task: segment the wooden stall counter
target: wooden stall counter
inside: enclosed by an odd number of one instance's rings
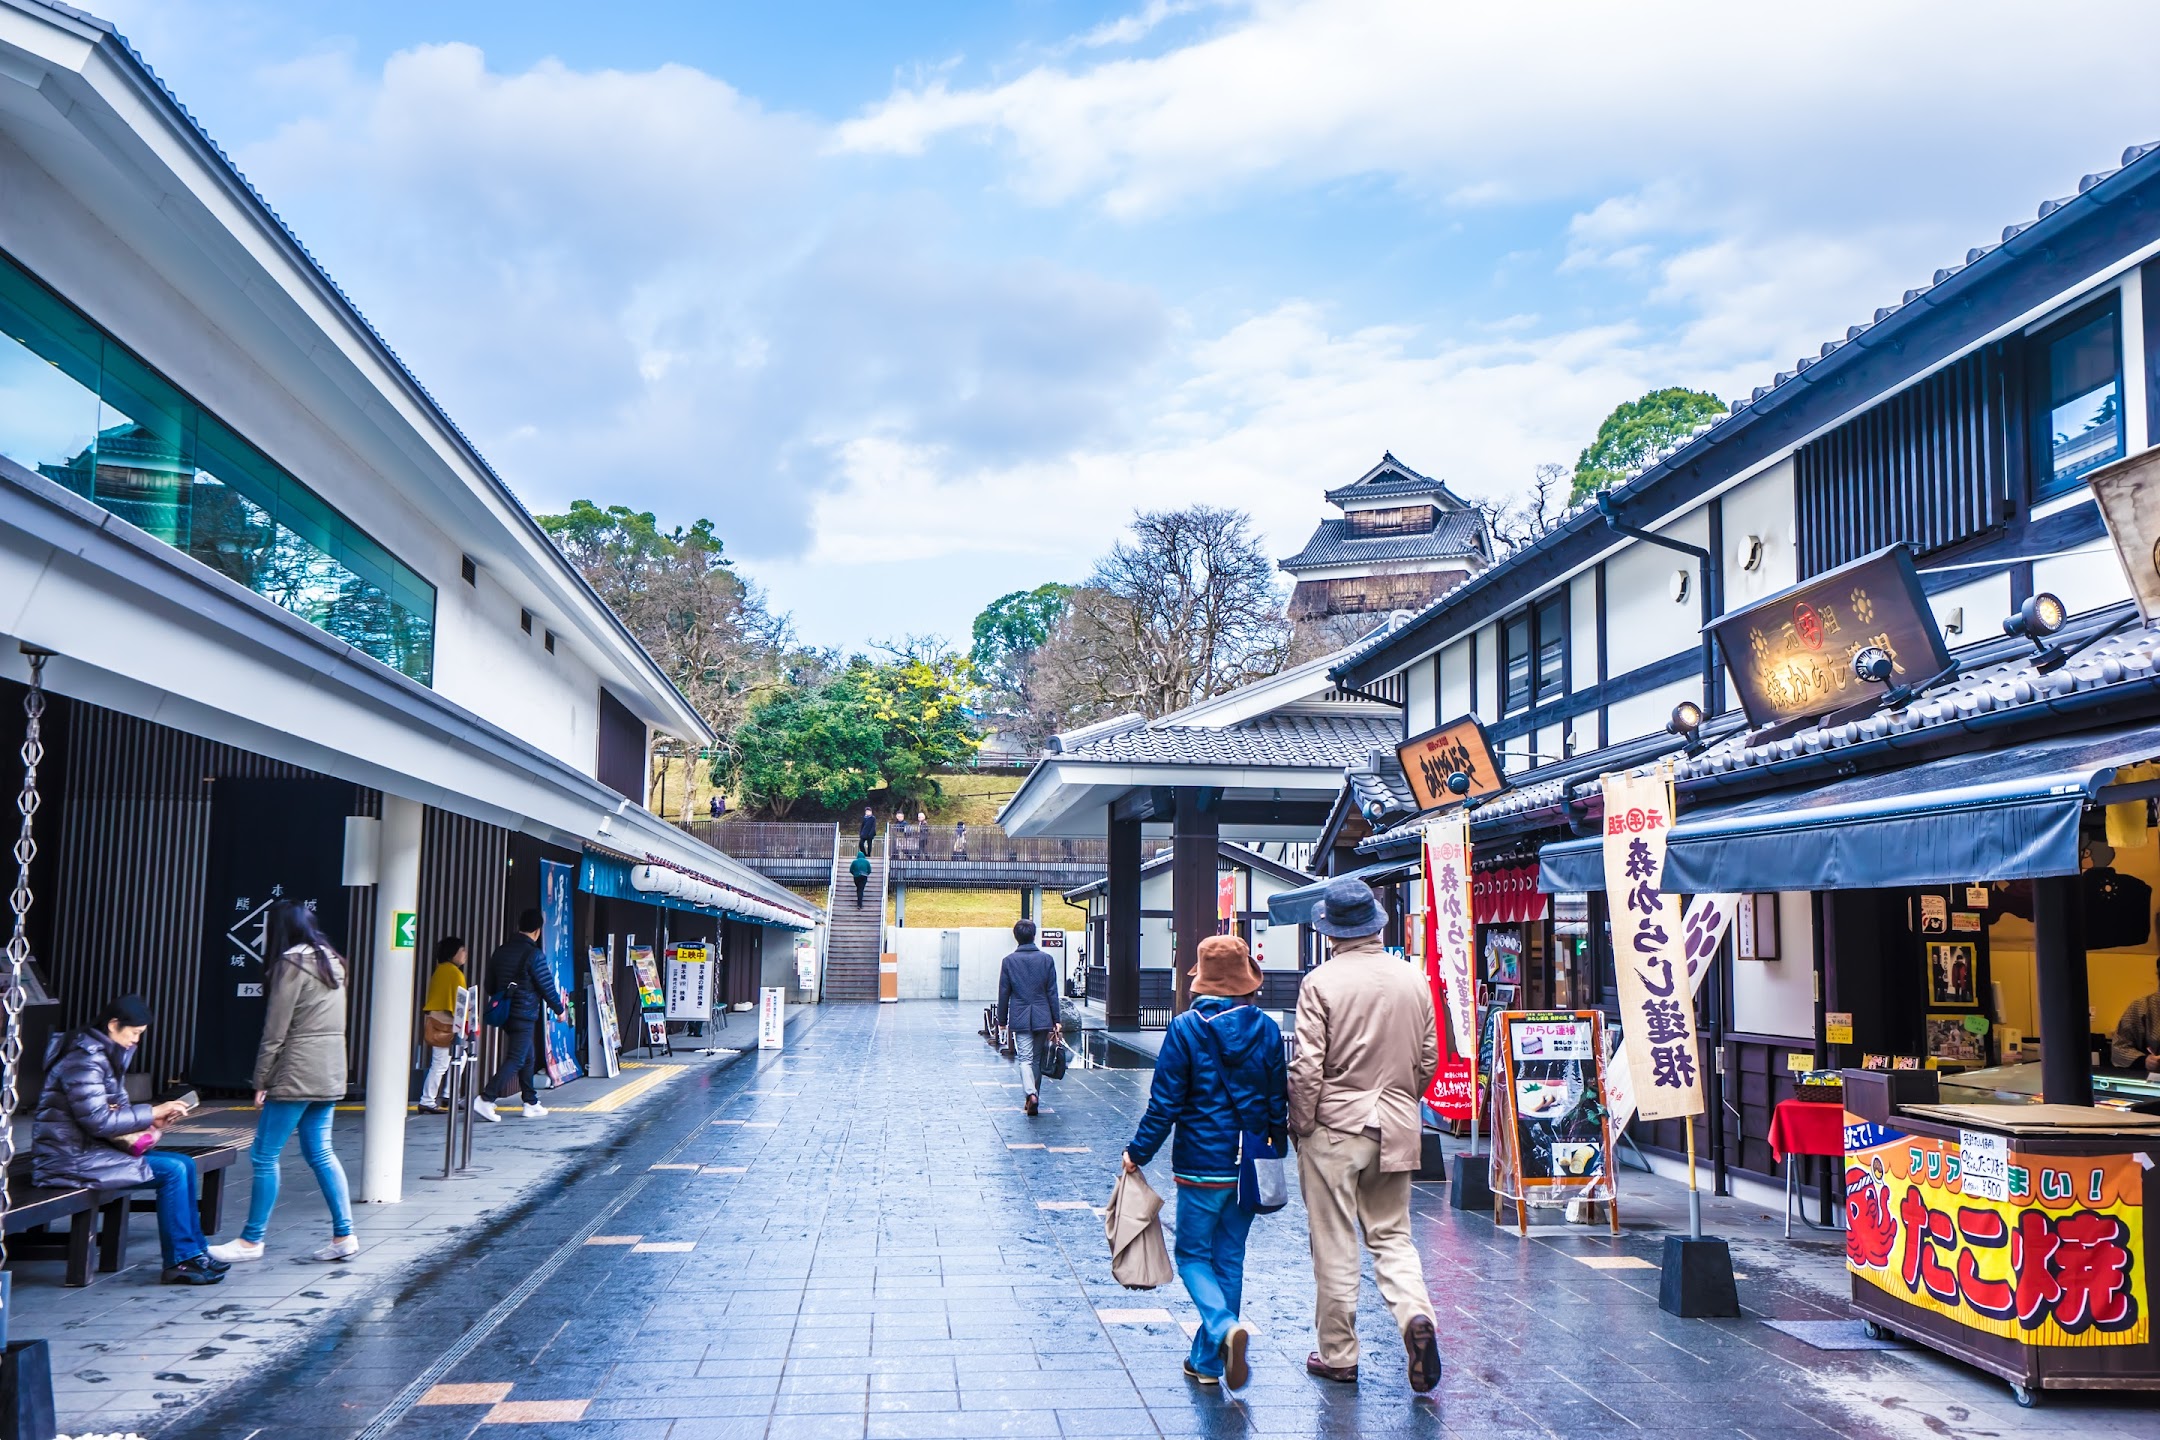
[[[1885,1114],[1876,1095],[1852,1094],[1847,1103],[1877,1113],[1847,1113],[1845,1129],[1847,1244],[1854,1310],[1875,1329],[1924,1345],[2007,1379],[2019,1404],[2032,1405],[2042,1389],[2160,1390],[2160,1345],[2151,1318],[2153,1265],[2160,1256],[2145,1209],[2154,1164],[2160,1162],[2160,1118],[2069,1106],[1894,1103]]]

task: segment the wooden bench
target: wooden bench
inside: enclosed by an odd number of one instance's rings
[[[168,1133],[157,1149],[190,1157],[196,1166],[200,1183],[199,1216],[204,1237],[213,1237],[222,1226],[224,1172],[246,1154],[252,1141],[253,1130],[221,1130],[176,1128]],[[124,1214],[117,1223],[107,1223],[99,1237],[99,1271],[114,1274],[126,1265],[127,1227]],[[155,1212],[155,1197],[142,1188],[122,1192],[132,1212]]]
[[[108,1228],[118,1225],[118,1203],[89,1189],[35,1187],[28,1183],[27,1168],[21,1179],[10,1178],[10,1198],[4,1228],[9,1238],[9,1259],[65,1256],[67,1287],[82,1287],[91,1284],[91,1253],[93,1233],[100,1210],[108,1210]],[[69,1223],[64,1237],[49,1228],[63,1219]]]

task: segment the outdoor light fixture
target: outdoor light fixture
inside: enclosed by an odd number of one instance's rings
[[[1854,653],[1851,663],[1854,676],[1864,683],[1887,684],[1893,676],[1895,669],[1894,659],[1887,650],[1879,646],[1870,645],[1861,648]]]
[[[1704,713],[1696,702],[1683,700],[1672,709],[1667,727],[1669,733],[1693,740],[1703,721]]]
[[[1758,535],[1750,534],[1742,537],[1738,545],[1736,558],[1739,568],[1744,571],[1752,572],[1759,568],[1762,559],[1764,547],[1762,538]]]
[[[1450,792],[1459,796],[1466,795],[1471,787],[1471,778],[1466,772],[1456,771],[1449,774],[1446,783]]]
[[[2030,639],[2039,648],[2043,648],[2042,640],[2061,631],[2067,617],[2066,608],[2061,600],[2051,593],[2039,592],[2029,597],[2014,614],[2003,621],[2005,633]]]
[[[1691,574],[1686,568],[1674,571],[1669,586],[1669,592],[1674,603],[1678,604],[1686,602],[1691,592]]]

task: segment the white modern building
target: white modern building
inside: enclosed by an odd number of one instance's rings
[[[384,340],[132,49],[102,22],[40,0],[0,0],[0,676],[0,754],[15,757],[37,655],[44,745],[31,931],[48,1006],[32,1007],[37,1024],[78,1023],[111,992],[141,992],[159,1017],[141,1061],[155,1079],[243,1085],[260,1022],[259,910],[276,893],[312,899],[355,961],[352,1084],[369,1098],[368,1199],[396,1198],[416,989],[435,940],[456,933],[483,959],[521,908],[544,904],[562,978],[577,987],[581,1041],[599,1021],[588,985],[593,965],[624,993],[626,946],[699,938],[719,943],[734,992],[791,962],[789,939],[817,923],[816,908],[649,814],[642,804],[651,736],[708,742],[703,723]],[[632,878],[639,865],[689,877],[663,894]]]

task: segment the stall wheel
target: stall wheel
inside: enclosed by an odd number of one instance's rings
[[[2010,1387],[2013,1398],[2020,1408],[2033,1408],[2039,1403],[2040,1395],[2039,1389],[2017,1382],[2011,1382]]]
[[[1878,1341],[1894,1341],[1898,1338],[1894,1331],[1879,1322],[1872,1320],[1863,1320],[1863,1333],[1868,1339]]]

